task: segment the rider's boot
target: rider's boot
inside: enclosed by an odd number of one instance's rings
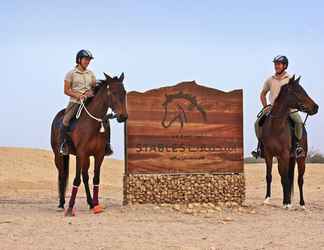
[[[63,125],[62,123],[62,126],[60,128],[60,140],[59,153],[63,155],[67,155],[69,154],[69,150],[67,140],[67,133],[68,127]]]

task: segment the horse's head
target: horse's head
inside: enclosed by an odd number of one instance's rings
[[[128,117],[126,105],[126,90],[125,90],[123,82],[124,78],[124,73],[123,73],[118,77],[111,77],[105,73],[104,74],[106,79],[105,81],[107,84],[107,93],[110,99],[111,103],[111,107],[114,113],[116,114],[118,123],[119,122],[124,122],[126,121]]]
[[[289,108],[297,109],[310,115],[315,115],[318,111],[319,107],[308,95],[301,85],[299,84],[300,78],[295,79],[295,74],[291,79],[290,77],[289,83],[283,86],[284,90],[286,93],[286,99],[288,103]]]

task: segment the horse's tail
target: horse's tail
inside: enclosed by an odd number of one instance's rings
[[[288,173],[289,185],[289,189],[291,198],[291,202],[292,202],[294,194],[294,176],[296,160],[295,158],[290,158],[289,165]]]

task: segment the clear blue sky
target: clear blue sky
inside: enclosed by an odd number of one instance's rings
[[[0,146],[18,146],[50,149],[49,138],[51,121],[56,112],[67,104],[68,99],[63,93],[63,80],[65,73],[73,67],[75,54],[80,48],[90,49],[96,57],[90,67],[100,79],[103,71],[115,75],[125,72],[125,82],[128,91],[137,90],[141,91],[185,80],[195,80],[202,84],[223,90],[244,89],[244,142],[246,155],[252,150],[256,142],[253,129],[253,124],[256,114],[260,108],[259,91],[265,78],[272,74],[273,69],[271,61],[276,54],[286,54],[291,62],[288,72],[302,75],[303,86],[322,108],[318,115],[307,120],[311,147],[324,151],[324,138],[322,109],[324,109],[323,85],[324,57],[324,1],[249,1],[55,1],[12,1],[0,2],[0,65],[1,71]],[[123,126],[114,122],[112,126],[112,143],[115,150],[115,158],[123,159]]]

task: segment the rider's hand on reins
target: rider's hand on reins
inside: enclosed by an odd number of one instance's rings
[[[270,105],[268,105],[264,107],[263,110],[263,111],[267,113],[268,112],[271,110],[272,106]]]
[[[82,103],[86,98],[87,97],[83,94],[81,94],[79,98],[79,99]]]
[[[94,96],[94,94],[92,90],[89,90],[85,92],[84,95],[84,96],[88,98],[89,96],[89,98]]]

